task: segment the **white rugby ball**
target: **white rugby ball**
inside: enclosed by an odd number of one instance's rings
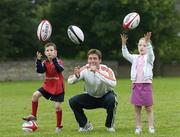
[[[133,29],[137,27],[139,25],[140,21],[140,17],[138,13],[134,12],[131,13],[127,14],[129,15],[126,15],[123,21],[123,28],[128,29]]]
[[[42,20],[38,26],[37,32],[37,36],[39,40],[44,42],[48,40],[50,37],[52,32],[52,28],[51,23],[47,20]]]
[[[84,34],[82,30],[78,27],[74,25],[70,25],[67,30],[68,36],[73,43],[78,44],[82,44],[80,43],[84,42]]]
[[[22,125],[22,130],[25,132],[32,132],[36,131],[38,127],[36,122],[34,121],[25,121]]]

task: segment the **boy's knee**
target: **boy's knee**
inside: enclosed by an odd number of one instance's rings
[[[58,111],[62,111],[61,107],[59,106],[58,106],[54,108],[56,109],[54,110]]]
[[[32,98],[33,101],[37,101],[41,95],[42,94],[38,94],[40,93],[36,91],[36,92],[33,93]]]
[[[55,110],[57,111],[61,111],[62,110],[61,105],[59,102],[55,102]]]

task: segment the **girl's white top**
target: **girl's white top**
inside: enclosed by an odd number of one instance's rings
[[[151,80],[152,80],[153,76],[153,70],[152,72],[153,67],[153,63],[155,59],[155,58],[152,46],[150,42],[148,43],[147,44],[147,52],[144,56],[144,63],[143,72],[144,76],[143,74],[143,79],[144,81]],[[131,75],[130,73],[131,79],[133,82],[136,81],[137,75],[137,71],[138,59],[140,55],[138,54],[130,54],[128,50],[126,45],[122,46],[122,51],[123,57],[127,59],[128,61],[132,63],[131,68]]]

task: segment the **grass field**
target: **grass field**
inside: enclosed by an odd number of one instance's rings
[[[57,136],[66,137],[133,137],[138,135],[134,135],[134,111],[133,106],[129,103],[130,91],[130,79],[119,79],[117,85],[116,89],[118,97],[118,106],[116,118],[116,133],[108,133],[105,128],[104,125],[106,114],[104,109],[89,110],[84,111],[94,127],[93,131],[86,133],[79,133],[77,125],[73,114],[68,105],[68,99],[73,96],[81,92],[83,88],[82,83],[74,85],[66,85],[66,90],[65,101],[63,104],[63,128],[62,132],[58,134],[54,132],[55,126],[55,113],[53,103],[42,98],[40,100],[38,112],[38,121],[37,121],[39,128],[36,132],[28,134],[23,132],[21,129],[22,122],[21,118],[31,113],[31,98],[33,91],[34,91],[41,86],[41,81],[14,82],[0,82],[0,137],[59,137]],[[147,131],[147,125],[146,114],[143,108],[143,114],[142,112],[143,129],[143,133],[139,136],[144,137],[180,137],[180,78],[155,78],[153,82],[154,96],[154,111],[155,119],[156,135],[150,135]]]

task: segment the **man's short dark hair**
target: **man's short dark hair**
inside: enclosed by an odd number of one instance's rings
[[[88,57],[90,54],[94,54],[98,55],[99,59],[102,59],[102,54],[100,50],[96,49],[90,49],[87,54]]]

